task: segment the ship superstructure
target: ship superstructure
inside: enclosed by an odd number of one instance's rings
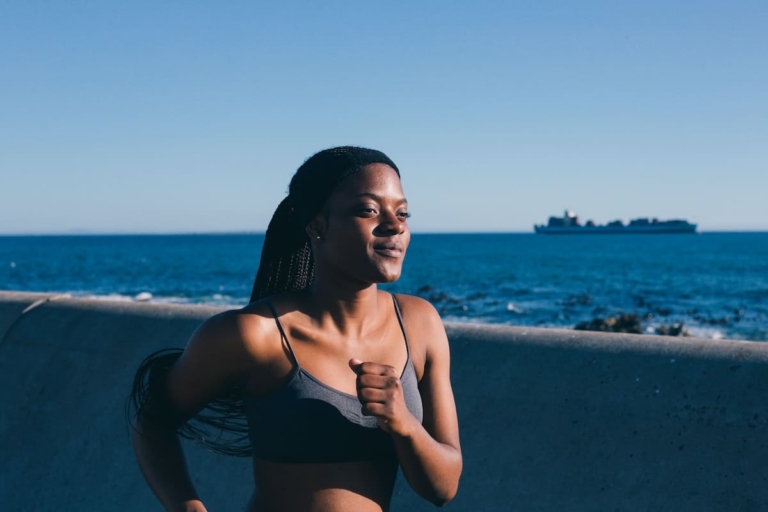
[[[590,220],[582,224],[579,217],[573,211],[565,210],[563,217],[550,217],[547,225],[535,225],[534,229],[536,234],[642,234],[646,233],[665,234],[696,233],[697,225],[681,219],[665,220],[659,220],[655,218],[639,218],[631,220],[627,225],[620,220],[615,220],[603,225],[599,225]]]

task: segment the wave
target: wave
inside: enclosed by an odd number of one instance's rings
[[[151,292],[145,291],[139,292],[135,294],[128,294],[114,293],[102,294],[80,291],[68,291],[63,294],[77,298],[100,300],[119,302],[141,302],[171,304],[193,305],[226,306],[245,306],[244,300],[240,297],[236,297],[224,294],[213,294],[194,297],[166,295],[155,296]]]

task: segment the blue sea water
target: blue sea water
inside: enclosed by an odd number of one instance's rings
[[[768,341],[768,233],[706,233],[695,235],[538,236],[531,234],[414,234],[400,281],[384,286],[391,291],[421,295],[433,302],[445,320],[518,325],[572,328],[576,323],[623,312],[639,314],[648,333],[663,325],[683,323],[691,334],[706,337]],[[263,234],[235,234],[227,235],[20,236],[0,237],[0,289],[68,293],[77,296],[102,296],[116,300],[133,300],[137,297],[162,302],[241,306],[247,302],[260,257]]]

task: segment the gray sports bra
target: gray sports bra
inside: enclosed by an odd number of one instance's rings
[[[295,365],[286,382],[279,388],[265,396],[245,396],[245,406],[254,458],[285,463],[323,463],[356,461],[395,457],[393,441],[390,435],[379,428],[375,417],[362,415],[360,402],[357,396],[345,393],[328,386],[302,368],[291,346],[273,305],[267,300],[267,304],[274,315],[278,330],[290,351]],[[410,351],[398,303],[393,294],[394,307],[403,335],[407,352],[407,360],[401,376],[402,387],[407,408],[421,422],[423,418],[423,408],[414,367],[411,360]]]

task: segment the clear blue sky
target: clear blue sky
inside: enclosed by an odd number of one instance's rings
[[[644,216],[690,219],[704,230],[768,230],[768,1],[360,2],[324,1],[238,2],[40,2],[19,0],[0,2],[0,233],[263,231],[296,168],[315,151],[335,145],[362,145],[384,150],[401,168],[414,231],[524,231],[567,208],[600,222]]]

